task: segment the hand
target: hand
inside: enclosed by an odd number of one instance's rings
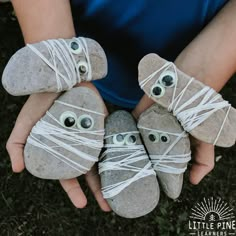
[[[60,180],[60,182],[63,188],[74,205],[75,207],[79,208],[83,208],[85,207],[87,203],[87,199],[83,191],[80,186],[79,182],[75,177],[74,179],[68,180]],[[104,199],[102,195],[101,190],[100,178],[97,171],[96,165],[93,166],[93,167],[85,176],[86,181],[99,205],[102,210],[106,212],[111,211],[111,210],[105,199]]]
[[[215,157],[214,159],[215,154],[214,149],[214,145],[203,142],[198,140],[191,136],[190,137],[193,160],[193,164],[190,171],[190,182],[195,185],[199,183],[207,174],[213,170],[215,162]]]
[[[35,94],[31,95],[23,107],[16,121],[15,126],[8,140],[6,147],[10,157],[13,171],[17,173],[23,171],[24,167],[24,147],[28,136],[31,130],[36,123],[45,113],[51,106],[56,98],[60,95],[59,94],[51,93],[43,93],[41,94]],[[69,180],[60,180],[61,185],[74,205],[78,208],[82,208],[86,206],[87,202],[86,196],[81,188],[77,179],[71,179]],[[97,201],[99,205],[103,211],[110,211],[110,208],[105,200],[102,195],[101,191],[100,180],[97,172],[95,167],[87,173],[85,177],[87,182]]]

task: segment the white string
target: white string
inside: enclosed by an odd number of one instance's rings
[[[45,113],[49,118],[57,123],[60,127],[50,123],[42,119],[34,126],[27,140],[28,143],[38,148],[42,149],[50,154],[55,158],[61,161],[76,170],[84,174],[90,170],[84,166],[79,163],[80,158],[81,158],[87,161],[96,162],[98,161],[98,157],[95,157],[87,153],[82,152],[77,148],[80,146],[85,146],[92,149],[99,150],[103,147],[103,139],[99,140],[95,139],[87,138],[80,134],[90,134],[94,136],[104,136],[104,130],[90,130],[86,131],[73,128],[66,128],[49,112]],[[58,148],[62,148],[68,152],[78,156],[78,162],[72,160],[59,152]],[[66,106],[71,107],[71,104],[63,103]],[[49,141],[54,144],[50,146],[47,143]],[[83,110],[83,108],[77,107],[75,108]],[[94,111],[90,111],[91,113],[95,113]],[[54,102],[60,102],[59,100]]]
[[[151,168],[151,164],[148,159],[148,163],[143,167],[138,167],[134,164],[140,161],[147,160],[147,155],[143,145],[127,145],[127,146],[115,144],[105,144],[106,151],[102,155],[99,164],[99,174],[100,174],[106,171],[127,171],[136,173],[130,178],[120,182],[106,186],[102,188],[103,197],[106,199],[111,198],[117,195],[134,182],[142,178],[152,175],[156,175],[154,170]],[[109,154],[113,154],[114,156],[107,159],[104,158]],[[121,134],[140,133],[138,132],[126,132]],[[105,139],[111,137],[116,134],[105,136]]]
[[[141,82],[140,83],[141,89],[148,83],[161,71],[167,71],[170,67],[174,71],[176,79],[175,85],[173,89],[173,93],[172,100],[168,108],[168,110],[174,114],[181,123],[182,127],[188,132],[190,132],[210,117],[212,114],[221,109],[228,107],[225,117],[213,143],[215,145],[219,138],[224,126],[228,116],[231,106],[228,101],[222,100],[224,101],[219,101],[222,97],[213,89],[207,86],[205,86],[184,103],[182,105],[178,106],[181,103],[184,96],[190,85],[194,80],[194,78],[191,78],[182,91],[177,95],[178,80],[179,80],[178,76],[177,69],[174,63],[170,62],[166,62],[161,68],[154,72]],[[198,99],[202,100],[194,107],[187,108],[193,103]],[[158,83],[161,78],[160,75],[155,83]],[[152,96],[150,92],[149,97]]]
[[[182,133],[178,133],[164,132],[160,130],[148,128],[142,126],[138,126],[139,130],[140,129],[157,132],[161,133],[165,133],[171,135],[176,136],[176,139],[170,145],[164,153],[159,155],[149,155],[150,158],[152,163],[153,167],[156,171],[160,171],[165,173],[174,174],[180,174],[184,173],[187,168],[187,166],[183,168],[170,166],[170,164],[181,164],[185,163],[187,164],[191,159],[191,152],[184,154],[179,154],[173,155],[175,154],[169,154],[170,152],[175,146],[182,138],[188,137],[187,133],[184,130]]]
[[[61,39],[51,39],[53,40],[42,41],[48,51],[50,57],[48,58],[44,55],[32,44],[26,44],[35,54],[41,58],[43,62],[47,64],[55,73],[55,75],[57,86],[57,93],[62,91],[71,89],[75,84],[81,82],[81,78],[78,66],[78,64],[75,59],[74,55],[66,41],[67,40]],[[89,54],[87,44],[85,39],[81,37],[72,39],[76,41],[84,54],[86,61],[88,65],[88,71],[86,80],[88,81],[92,80],[92,72]],[[63,82],[66,83],[67,88],[62,87]]]

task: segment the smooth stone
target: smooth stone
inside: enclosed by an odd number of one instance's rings
[[[154,104],[142,114],[139,118],[138,127],[143,127],[156,130],[154,134],[160,137],[160,134],[166,134],[166,132],[182,134],[184,131],[176,118],[169,112],[164,108],[156,104]],[[178,198],[181,193],[183,182],[183,174],[175,174],[165,173],[161,171],[156,171],[157,175],[163,189],[167,196],[173,199]],[[160,141],[155,143],[150,141],[149,136],[150,132],[152,135],[153,133],[152,131],[140,128],[139,129],[141,135],[147,149],[149,155],[161,155],[165,153],[165,152],[175,140],[176,140],[177,136],[167,134],[169,135],[170,141],[169,143],[165,143]],[[190,143],[188,135],[180,139],[180,141],[172,148],[168,154],[171,155],[186,154],[191,152],[190,147]],[[175,168],[183,168],[187,167],[187,163],[169,163],[168,165]]]
[[[51,68],[36,54],[29,47],[25,46],[25,47],[19,50],[12,56],[4,70],[2,77],[2,83],[7,92],[15,96],[27,95],[35,93],[46,92],[58,92],[56,77],[55,71]],[[107,74],[108,67],[105,53],[101,46],[93,39],[85,38],[87,45],[90,60],[91,64],[92,76],[92,80],[103,79]],[[47,48],[43,42],[39,42],[32,45],[36,48],[48,59],[52,62],[52,59]],[[81,61],[85,61],[85,53],[79,54],[73,54],[75,60],[77,64]],[[65,70],[61,63],[57,59],[58,68],[60,72],[64,75],[66,75]],[[63,79],[60,79],[62,86],[61,92],[62,91],[68,90],[68,86]],[[81,75],[82,82],[87,80],[87,75]],[[65,42],[69,45],[73,39],[65,39]],[[77,84],[79,81],[79,76],[77,76]]]
[[[79,168],[75,168],[63,162],[64,159],[60,160],[45,150],[45,148],[40,148],[30,144],[27,140],[24,152],[24,159],[27,170],[34,176],[44,179],[71,179],[79,176],[84,173]],[[104,114],[104,107],[101,98],[94,92],[90,89],[85,87],[76,87],[60,96],[57,100],[70,104]],[[68,131],[75,132],[61,125],[60,118],[63,113],[67,111],[74,112],[78,118],[82,115],[89,114],[94,120],[94,126],[90,131],[100,130],[104,130],[104,116],[91,113],[91,112],[84,111],[55,102],[48,111],[57,119],[58,123],[46,115],[38,122],[46,121],[58,127]],[[87,160],[82,158],[76,154],[69,151],[62,147],[53,148],[67,158],[89,169],[94,165],[95,161]],[[98,159],[101,149],[94,149],[85,145],[82,145],[73,147],[85,153],[89,154]],[[103,146],[104,135],[98,135],[82,133],[81,136],[92,139],[99,140]],[[43,136],[39,134],[34,134],[38,139],[49,146],[55,146],[55,143],[47,139]],[[60,139],[63,143],[69,143],[64,139]],[[76,130],[82,130],[75,126]]]
[[[228,109],[227,107],[217,111],[207,119],[195,128],[189,132],[190,134],[199,140],[204,142],[213,144],[215,141],[223,123],[225,120],[225,124],[216,143],[216,146],[229,147],[235,144],[236,138],[236,111],[232,106],[229,112],[228,117],[225,119]],[[139,73],[139,83],[140,83],[153,73],[158,70],[165,65],[167,61],[156,54],[148,54],[141,60],[138,67]],[[194,79],[187,89],[183,96],[181,101],[178,106],[179,107],[185,102],[189,100],[195,94],[206,86],[201,82],[196,79]],[[171,102],[174,90],[174,87],[165,88],[165,93],[163,97],[157,98],[150,96],[150,98],[163,107],[168,108]],[[181,71],[177,67],[176,71],[177,71],[178,80],[176,88],[176,96],[184,89],[192,77],[188,75]],[[143,88],[144,92],[148,95],[150,95],[151,89],[163,71],[162,70],[156,74],[153,79],[148,82]],[[195,100],[197,101],[192,103],[186,108],[193,108],[201,102],[201,98]],[[224,101],[221,96],[217,101],[221,102]],[[174,72],[173,68],[171,67],[170,71]],[[216,91],[213,96],[217,95]]]
[[[134,218],[146,215],[154,209],[158,203],[159,199],[159,186],[155,175],[151,175],[140,179],[134,182],[123,190],[117,195],[112,198],[108,198],[107,200],[110,206],[115,213],[123,217],[128,218]],[[109,116],[105,121],[105,130],[106,136],[109,135],[118,134],[124,132],[137,131],[136,123],[130,113],[123,111],[116,111]],[[107,186],[132,178],[136,173],[136,172],[120,170],[112,170],[100,173],[102,187]],[[131,165],[139,167],[143,167],[149,162],[148,155],[146,160],[139,161]],[[114,154],[110,152],[103,160],[108,160],[114,156]],[[113,144],[112,137],[105,140],[105,144]],[[137,142],[136,144],[142,144],[139,134],[136,134]],[[116,153],[117,156],[122,153]],[[100,159],[99,166],[101,161],[104,161]]]

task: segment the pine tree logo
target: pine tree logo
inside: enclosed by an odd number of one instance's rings
[[[192,210],[190,217],[191,218],[206,221],[226,220],[229,220],[235,218],[235,216],[232,208],[229,207],[228,203],[224,202],[221,198],[215,199],[213,197],[206,199],[205,197],[202,202],[196,204]]]
[[[211,213],[210,218],[209,216],[209,221],[215,221],[216,220],[214,214]]]
[[[229,204],[225,202],[220,198],[216,198],[210,197],[212,198],[205,198],[200,202],[196,204],[191,210],[190,218],[189,223],[189,230],[191,231],[189,235],[193,236],[194,235],[198,236],[201,235],[213,235],[236,236],[236,221],[234,212],[233,208],[229,206]]]

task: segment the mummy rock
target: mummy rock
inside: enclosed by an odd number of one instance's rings
[[[98,161],[98,157],[103,146],[104,130],[104,107],[101,98],[94,92],[92,90],[85,87],[78,87],[66,92],[57,99],[45,115],[33,128],[27,140],[24,152],[24,158],[26,169],[32,174],[37,177],[45,179],[68,179],[80,176],[82,174],[84,174],[90,170],[94,163]]]
[[[2,83],[7,92],[16,96],[26,95],[43,92],[59,92],[71,89],[74,85],[83,81],[90,81],[104,78],[107,73],[107,60],[103,49],[97,42],[91,39],[79,37],[80,38],[48,40],[33,44],[29,44],[15,53],[8,63],[3,73],[2,79]]]
[[[190,143],[188,135],[182,128],[175,117],[169,112],[167,110],[155,104],[145,111],[140,117],[138,123],[138,127],[155,171],[161,184],[163,189],[167,196],[173,199],[178,198],[181,192],[183,183],[183,175],[187,167],[187,163],[191,158]]]
[[[155,172],[152,167],[140,138],[134,119],[127,111],[116,111],[107,118],[105,122],[105,144],[106,150],[102,155],[99,162],[99,173],[101,177],[102,191],[104,198],[107,199],[108,203],[115,213],[123,217],[130,218],[136,218],[147,214],[155,208],[159,200],[159,186],[157,181]]]
[[[187,75],[178,69],[174,64],[163,59],[155,54],[149,54],[142,59],[139,64],[139,82],[141,87],[147,95],[157,103],[172,112],[178,119],[185,131],[189,132],[193,136],[199,140],[219,146],[228,147],[235,144],[236,136],[236,111],[227,101],[223,100],[222,96],[212,89],[199,81]]]

